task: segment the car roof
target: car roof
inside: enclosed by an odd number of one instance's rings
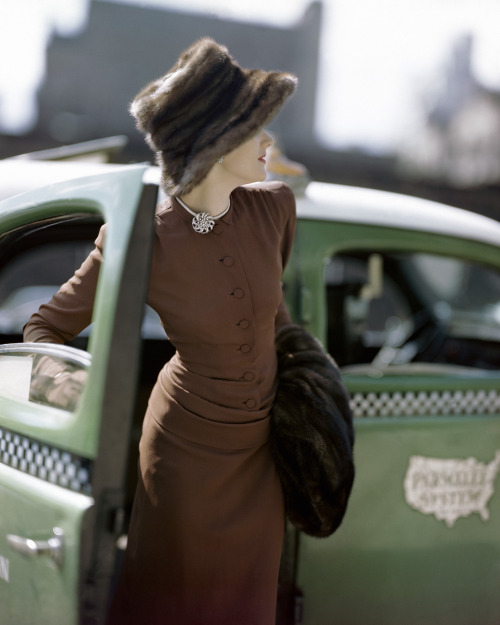
[[[27,158],[14,158],[10,159],[0,160],[0,200],[29,191],[59,182],[117,170],[127,166],[122,165],[84,161],[47,161],[31,160]]]
[[[498,246],[500,245],[500,222],[472,212],[425,199],[392,192],[320,182],[310,182],[302,195],[297,198],[297,216],[302,219],[321,220],[379,226],[441,234],[467,239],[471,239]],[[75,160],[61,161],[43,161],[20,158],[0,160],[0,200],[61,181],[114,171],[128,167],[124,165]],[[159,167],[150,167],[147,171],[148,182],[159,184],[160,179]]]
[[[391,192],[319,182],[310,182],[303,196],[297,199],[297,214],[302,219],[322,220],[380,226],[434,233],[468,239],[472,239],[498,246],[500,245],[500,222],[473,212],[420,198]]]

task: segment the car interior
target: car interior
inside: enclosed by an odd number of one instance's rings
[[[430,363],[479,369],[498,369],[500,365],[500,273],[495,268],[457,258],[414,252],[386,252],[374,253],[356,250],[334,256],[325,264],[324,279],[327,291],[328,325],[328,349],[340,366],[369,365],[380,368],[411,363]]]

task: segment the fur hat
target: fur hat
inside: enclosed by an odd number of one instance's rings
[[[203,180],[220,157],[232,151],[252,136],[273,117],[284,102],[296,90],[297,78],[292,74],[280,72],[268,72],[258,69],[242,69],[229,54],[227,48],[208,38],[203,38],[183,52],[176,63],[166,75],[150,83],[137,94],[130,108],[140,130],[145,133],[147,142],[156,153],[162,172],[162,186],[168,195],[181,195],[189,192]]]

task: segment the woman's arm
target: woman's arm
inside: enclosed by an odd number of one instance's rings
[[[61,344],[70,341],[91,323],[95,295],[99,271],[102,261],[102,254],[105,232],[105,226],[103,226],[95,243],[95,248],[75,273],[59,290],[48,303],[42,305],[37,312],[33,314],[23,329],[23,337],[25,342],[44,342]]]

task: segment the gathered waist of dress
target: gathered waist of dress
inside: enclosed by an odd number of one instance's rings
[[[268,442],[270,422],[270,411],[273,395],[260,405],[245,392],[243,386],[236,382],[236,387],[231,390],[232,380],[210,380],[184,370],[175,356],[161,371],[150,398],[148,413],[162,428],[176,435],[201,445],[230,450],[256,448]],[[197,379],[200,384],[196,385]]]
[[[162,386],[174,400],[196,414],[212,418],[215,413],[217,421],[232,422],[248,422],[262,417],[268,414],[273,402],[276,390],[276,382],[273,370],[267,375],[260,376],[256,374],[250,381],[243,379],[229,379],[210,377],[196,373],[187,368],[176,353],[160,372],[159,381]]]

